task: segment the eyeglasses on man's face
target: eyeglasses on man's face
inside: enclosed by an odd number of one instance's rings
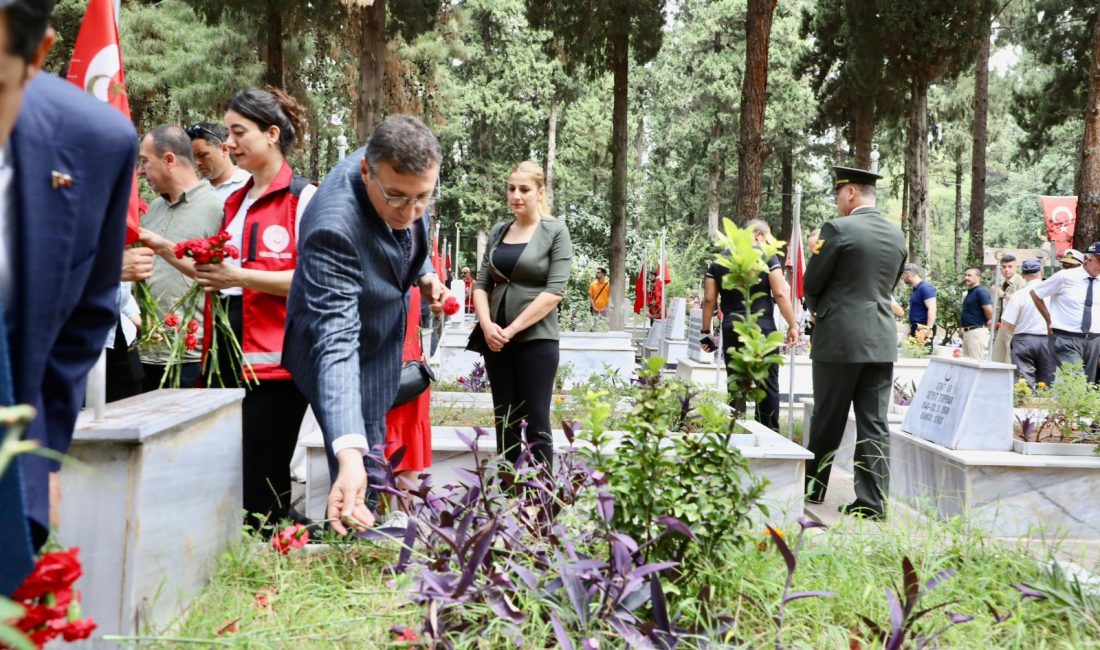
[[[195,124],[185,129],[186,134],[192,139],[199,138],[204,138],[208,136],[218,141],[218,143],[223,143],[224,139],[214,132],[199,124]]]
[[[409,205],[413,205],[418,210],[427,208],[432,205],[438,200],[439,196],[417,197],[394,197],[387,194],[378,180],[375,174],[371,172],[371,177],[379,191],[382,195],[387,205],[392,208],[399,209],[404,208]]]

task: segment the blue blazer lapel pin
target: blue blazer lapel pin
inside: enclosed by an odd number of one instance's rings
[[[52,179],[52,189],[67,189],[72,187],[73,181],[71,175],[55,170],[51,173]]]

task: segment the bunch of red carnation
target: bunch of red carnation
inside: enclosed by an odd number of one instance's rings
[[[191,317],[183,333],[184,337],[183,340],[185,348],[190,351],[198,348],[199,342],[197,335],[200,325],[197,319]],[[169,312],[163,320],[165,327],[175,331],[178,335],[180,331],[181,321],[179,316],[174,312]]]
[[[23,607],[25,612],[22,618],[14,622],[14,626],[40,648],[60,635],[66,641],[74,641],[88,638],[97,626],[93,619],[82,619],[79,593],[71,587],[82,574],[82,567],[78,557],[79,548],[72,548],[67,550],[47,552],[40,557],[31,573],[13,595],[12,599]]]
[[[175,245],[174,252],[178,260],[187,257],[193,258],[196,264],[218,264],[229,258],[237,259],[241,256],[238,247],[228,244],[231,238],[228,232],[223,231],[210,237],[184,241]]]
[[[309,542],[309,532],[307,527],[301,524],[294,524],[284,529],[272,538],[271,542],[272,548],[281,553],[287,554],[293,549],[298,549],[303,547]]]

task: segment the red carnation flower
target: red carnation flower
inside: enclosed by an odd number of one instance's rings
[[[180,319],[178,315],[173,312],[169,312],[164,319],[164,323],[166,327],[172,328],[176,328],[180,323]]]
[[[196,319],[192,319],[187,326],[187,332],[193,334],[198,332],[199,328],[199,324]]]
[[[198,347],[199,343],[198,338],[192,333],[188,333],[185,337],[184,342],[187,350],[194,350]]]
[[[224,254],[226,258],[239,259],[240,257],[240,252],[237,246],[231,245],[226,245],[223,249]]]
[[[13,595],[13,599],[18,602],[37,598],[53,592],[61,592],[69,589],[74,582],[82,575],[82,568],[78,558],[79,548],[74,548],[63,551],[46,552],[37,562],[32,572]]]
[[[308,528],[301,524],[295,524],[284,529],[276,536],[272,538],[272,548],[284,554],[288,554],[290,550],[304,547],[309,542],[309,533]]]
[[[66,641],[75,641],[89,638],[91,634],[98,626],[92,618],[82,620],[72,621],[60,631]]]
[[[957,348],[953,350],[953,358],[957,358],[961,357],[961,349]]]
[[[446,316],[451,316],[457,313],[461,307],[459,303],[455,297],[451,294],[443,304],[443,311]]]

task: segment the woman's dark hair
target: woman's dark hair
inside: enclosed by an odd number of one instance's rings
[[[0,11],[6,12],[8,16],[8,27],[9,53],[20,58],[26,62],[30,61],[40,45],[49,25],[49,19],[54,4],[53,0],[10,0],[6,2],[0,1]]]
[[[226,109],[234,111],[257,124],[261,130],[265,131],[272,126],[278,127],[280,132],[278,145],[283,155],[288,156],[304,132],[303,116],[306,110],[295,99],[280,89],[270,86],[261,89],[255,88],[241,91],[227,102]]]

